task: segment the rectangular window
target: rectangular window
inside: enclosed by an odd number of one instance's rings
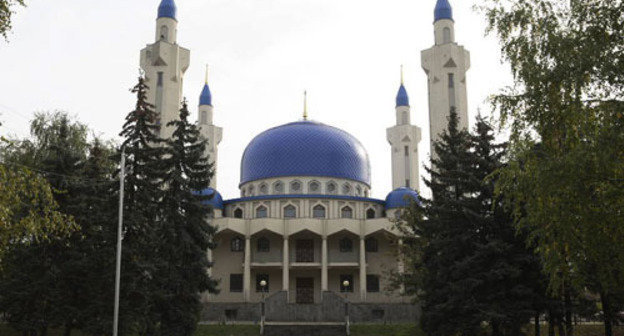
[[[157,87],[162,87],[163,85],[163,72],[158,72],[157,75],[158,76],[157,79]]]
[[[367,292],[379,292],[380,288],[379,276],[377,275],[368,274],[366,277],[367,285],[366,284],[367,290]]]
[[[454,88],[454,75],[453,73],[449,73],[448,76],[448,87],[450,88]]]
[[[354,284],[353,279],[353,275],[349,274],[342,274],[344,275],[340,275],[340,291],[343,292],[353,292]],[[345,283],[345,282],[345,281],[349,283]],[[347,284],[347,286],[344,285]]]
[[[404,148],[404,153],[405,157],[408,157],[409,155],[409,148],[410,147],[406,146]]]
[[[269,292],[269,275],[267,274],[257,274],[256,277],[256,292]],[[264,280],[266,282],[266,286],[263,287],[260,283]]]
[[[243,274],[230,274],[230,292],[242,292],[243,288]]]
[[[449,108],[454,109],[456,106],[455,88],[454,81],[454,74],[450,73],[448,75],[448,90]]]

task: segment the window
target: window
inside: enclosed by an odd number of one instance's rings
[[[256,292],[268,292],[269,290],[269,275],[267,274],[257,274],[256,277]],[[266,286],[264,286],[264,289],[260,284],[262,280],[266,281]]]
[[[275,195],[276,194],[280,194],[284,192],[284,185],[283,183],[278,181],[278,182],[275,183],[273,187]]]
[[[168,27],[164,25],[162,25],[160,30],[161,32],[160,36],[161,40],[163,40],[167,41],[168,35]]]
[[[346,275],[342,274],[344,275],[340,275],[340,291],[343,292],[353,292],[354,285],[353,280],[353,275],[349,274]],[[348,286],[344,286],[345,282],[346,281],[348,282]]]
[[[332,182],[331,182],[327,184],[327,193],[328,193],[332,194],[336,192],[336,184]]]
[[[231,251],[234,252],[241,252],[244,250],[243,239],[241,239],[240,237],[236,237],[231,239]]]
[[[361,196],[362,194],[362,190],[360,186],[356,186],[356,196]]]
[[[454,75],[453,73],[449,73],[448,76],[448,87],[450,88],[454,88]]]
[[[369,208],[366,212],[366,218],[369,219],[374,219],[375,217],[375,210],[373,208]]]
[[[257,240],[257,252],[269,252],[270,250],[270,243],[269,239],[265,238],[266,237],[262,237]]]
[[[352,252],[353,248],[353,241],[350,239],[345,237],[339,241],[339,248],[340,252]]]
[[[243,210],[240,208],[238,208],[234,210],[234,218],[243,218]]]
[[[284,207],[284,218],[296,218],[296,207],[292,205],[287,205],[289,206]]]
[[[378,252],[378,241],[376,238],[372,237],[365,239],[365,251],[368,252]]]
[[[445,27],[443,30],[443,43],[446,44],[451,42],[451,31],[449,27]]]
[[[163,85],[163,72],[158,72],[157,75],[157,87],[162,87]]]
[[[230,274],[230,292],[242,292],[243,290],[243,274]]]
[[[353,211],[351,207],[347,206],[346,206],[341,209],[341,217],[344,218],[352,218],[353,216]]]
[[[314,193],[319,192],[320,190],[320,183],[315,181],[311,182],[310,181],[309,188],[309,192]]]
[[[346,195],[349,195],[351,192],[351,186],[348,184],[344,184],[342,189],[342,193]]]
[[[297,181],[293,181],[295,182],[291,182],[290,187],[291,194],[292,193],[301,192],[301,182]]]
[[[268,188],[266,184],[261,184],[259,188],[260,194],[264,195],[268,193]]]
[[[254,196],[254,187],[253,185],[249,187],[248,192],[248,196]]]
[[[268,217],[268,211],[266,207],[262,205],[257,208],[256,209],[256,218],[264,218]]]
[[[225,312],[225,316],[226,320],[231,321],[233,321],[237,319],[237,309],[226,309]]]
[[[313,218],[325,218],[326,216],[326,214],[325,207],[321,205],[317,205],[313,207]]]
[[[366,274],[366,283],[367,281],[366,288],[367,292],[379,292],[380,288],[379,276],[377,275],[368,274],[367,276]]]

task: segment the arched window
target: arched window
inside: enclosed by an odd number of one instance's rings
[[[280,181],[276,182],[275,182],[273,186],[274,192],[276,194],[282,194],[284,191],[284,184]]]
[[[324,206],[320,205],[317,205],[313,207],[313,218],[325,218],[326,216],[326,211]]]
[[[347,206],[346,206],[341,209],[341,217],[344,218],[352,218],[353,216],[353,211],[351,207]]]
[[[284,207],[284,218],[296,218],[296,207],[292,205],[286,205],[288,206]]]
[[[351,185],[347,183],[345,183],[342,188],[342,193],[345,195],[349,195],[351,192]]]
[[[268,192],[268,186],[264,183],[260,185],[259,190],[260,194],[262,195],[266,195]]]
[[[339,242],[339,248],[340,252],[352,252],[353,248],[353,241],[350,239],[346,237],[344,238],[342,238]]]
[[[241,252],[244,250],[244,246],[243,239],[239,237],[234,237],[236,238],[232,238],[231,243],[231,251],[234,252]]]
[[[234,218],[243,218],[243,210],[240,208],[236,208],[234,211]]]
[[[451,32],[450,28],[446,27],[443,30],[443,42],[444,44],[451,43]]]
[[[356,186],[356,196],[361,196],[362,194],[362,190],[360,186]]]
[[[166,25],[162,25],[160,31],[160,39],[166,41],[168,41],[168,27]]]
[[[264,218],[268,217],[268,211],[267,207],[266,207],[262,205],[257,208],[256,209],[256,218]]]
[[[302,186],[301,182],[297,181],[294,181],[290,183],[290,192],[293,193],[297,193],[301,192],[301,188]]]
[[[332,194],[336,193],[336,188],[337,190],[336,184],[332,182],[329,182],[327,185],[327,193]]]
[[[248,192],[248,196],[254,196],[254,187],[252,184],[250,187],[249,185]]]
[[[365,240],[365,251],[368,252],[378,252],[378,241],[377,239],[373,237],[370,237]]]
[[[366,218],[369,219],[374,219],[375,217],[375,210],[373,208],[369,208],[366,212]]]
[[[262,237],[257,240],[257,252],[269,252],[270,250],[270,241],[266,237]]]
[[[309,193],[316,193],[320,192],[320,183],[316,181],[311,181],[309,185]]]

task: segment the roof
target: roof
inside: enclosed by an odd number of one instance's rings
[[[176,16],[177,12],[177,8],[175,4],[174,0],[162,0],[158,8],[158,18],[165,18],[163,17],[171,18],[175,20],[177,20]]]
[[[452,8],[448,0],[437,0],[437,1],[434,12],[434,22],[437,22],[439,20],[446,19],[453,20],[453,15]]]

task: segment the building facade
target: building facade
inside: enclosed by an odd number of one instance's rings
[[[303,119],[266,130],[252,139],[242,155],[238,198],[224,200],[217,190],[215,173],[211,187],[203,192],[214,196],[208,203],[214,208],[212,224],[218,227],[217,248],[207,252],[214,265],[209,271],[220,283],[220,294],[205,296],[204,318],[208,320],[258,320],[257,303],[263,300],[272,305],[266,309],[277,320],[303,320],[328,321],[337,318],[336,304],[346,300],[352,303],[354,320],[366,321],[381,319],[388,321],[415,320],[419,311],[402,292],[402,287],[391,286],[391,274],[402,272],[404,266],[399,252],[402,242],[401,234],[392,226],[403,208],[418,199],[421,129],[411,123],[410,106],[407,92],[402,78],[395,104],[396,124],[386,130],[390,147],[393,189],[384,200],[370,198],[371,182],[370,160],[366,150],[356,138],[341,129],[308,119],[305,111]],[[469,68],[469,53],[454,42],[452,10],[447,0],[438,0],[435,10],[435,45],[422,53],[422,65],[428,75],[430,122],[433,140],[445,127],[450,107],[457,107],[463,127],[467,127],[465,71]],[[177,45],[177,17],[175,0],[162,0],[158,9],[156,41],[141,51],[141,64],[150,87],[148,99],[154,105],[162,126],[177,116],[182,96],[182,79],[190,61],[190,51]],[[199,98],[198,121],[202,135],[208,142],[206,155],[215,166],[223,129],[213,124],[212,96],[207,78]],[[172,132],[163,126],[160,136],[167,137]]]

